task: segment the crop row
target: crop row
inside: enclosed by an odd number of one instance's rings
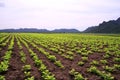
[[[24,40],[19,37],[20,41],[26,46],[29,52],[32,59],[33,59],[36,66],[42,74],[42,78],[45,80],[55,80],[55,78],[53,74],[51,74],[51,73],[47,68],[42,61],[42,60],[39,59],[35,52],[32,51],[32,50],[29,46]]]
[[[0,64],[0,73],[1,74],[7,71],[9,66],[9,62],[11,57],[14,44],[14,36],[12,36],[12,38],[10,42],[10,46],[9,44],[8,49],[4,56],[3,57],[2,56],[3,60]],[[5,80],[5,77],[1,75],[0,74],[0,78],[1,80]]]
[[[97,54],[101,54],[101,58],[97,60],[91,60],[90,65],[91,66],[95,66],[99,68],[103,68],[101,69],[106,71],[104,72],[110,72],[110,73],[115,74],[111,72],[113,72],[117,70],[118,72],[120,61],[120,48],[119,50],[120,45],[119,43],[120,39],[115,37],[101,36],[97,37],[97,36],[80,36],[82,38],[78,38],[78,34],[77,37],[77,39],[74,35],[73,37],[67,35],[64,39],[64,36],[48,35],[40,34],[42,35],[36,34],[37,35],[28,34],[26,35],[22,34],[23,39],[29,43],[35,48],[48,57],[49,58],[47,55],[49,55],[50,54],[43,49],[47,49],[50,50],[57,54],[61,54],[59,55],[62,56],[68,59],[72,60],[76,57],[75,56],[76,53],[80,55],[82,61],[80,61],[75,65],[83,66],[84,68],[84,64],[88,62],[89,60],[89,55]],[[117,65],[117,69],[116,70],[115,66],[111,66],[111,64],[116,65]],[[38,46],[38,45],[42,46],[40,49]],[[102,67],[99,66],[103,65],[102,66]]]
[[[13,46],[14,46],[16,42],[15,39],[17,40],[17,44],[19,49],[19,54],[21,58],[20,57],[21,62],[25,65],[22,67],[22,71],[23,71],[25,76],[25,80],[35,80],[35,78],[36,77],[32,76],[32,68],[31,64],[28,64],[26,63],[27,57],[25,52],[28,52],[30,56],[34,63],[36,68],[38,69],[41,74],[43,80],[55,80],[56,78],[56,73],[55,75],[51,72],[49,71],[48,66],[44,63],[44,59],[45,60],[49,61],[47,62],[54,65],[56,69],[57,68],[61,68],[57,70],[63,70],[68,69],[66,70],[69,75],[66,76],[71,76],[75,79],[73,80],[89,80],[89,75],[96,76],[101,79],[106,80],[119,80],[120,66],[120,42],[119,44],[120,39],[119,37],[109,36],[98,35],[78,34],[41,34],[33,33],[35,34],[27,33],[18,33],[14,34],[6,34],[2,35],[2,38],[0,35],[0,48],[2,52],[4,50],[2,50],[8,43],[8,48],[4,55],[0,64],[0,79],[5,79],[5,76],[1,74],[5,72],[8,70],[8,69],[11,56],[14,50],[13,51]],[[65,65],[64,61],[62,61],[62,60],[68,61],[68,66]],[[23,51],[23,46],[26,47],[27,51]],[[41,55],[46,59],[41,58],[40,55]],[[14,36],[9,36],[12,35]],[[82,70],[83,68],[83,72]]]

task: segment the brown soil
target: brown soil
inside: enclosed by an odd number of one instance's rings
[[[10,62],[8,70],[5,74],[5,76],[6,80],[24,80],[24,73],[22,72],[22,68],[23,64],[20,59],[19,50],[18,48],[16,38],[14,42],[14,47],[12,53],[12,59],[11,57]]]

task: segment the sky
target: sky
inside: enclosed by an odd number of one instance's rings
[[[79,30],[82,31],[89,27],[98,25],[104,21],[115,20],[120,17],[120,0],[0,0],[0,29],[7,29],[12,28],[16,29],[23,28],[31,28],[46,29],[50,30],[64,28],[69,29],[74,28]]]

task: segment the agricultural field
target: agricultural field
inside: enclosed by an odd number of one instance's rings
[[[66,33],[62,34],[54,33],[55,34],[41,33],[0,33],[0,80],[120,80],[120,35],[118,34],[109,34],[111,35],[105,34],[76,34]]]

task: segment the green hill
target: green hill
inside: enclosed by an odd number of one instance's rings
[[[105,21],[97,26],[90,27],[88,28],[84,31],[82,32],[91,33],[120,33],[120,18],[116,19],[118,20],[111,20],[107,22],[105,22]]]

